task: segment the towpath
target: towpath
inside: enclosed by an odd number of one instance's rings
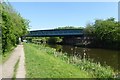
[[[14,69],[16,62],[17,64],[18,59],[19,61],[18,66],[16,74],[16,78],[25,78],[25,68],[24,64],[25,66],[25,61],[24,52],[23,45],[21,44],[17,46],[13,51],[11,55],[8,60],[4,63],[0,65],[0,78],[12,78],[14,74],[14,70],[15,68]]]

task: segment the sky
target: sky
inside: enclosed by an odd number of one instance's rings
[[[12,5],[21,15],[22,16],[30,21],[30,30],[36,30],[53,29],[59,27],[70,26],[81,27],[85,27],[87,23],[95,23],[93,22],[97,19],[106,19],[112,17],[114,17],[117,21],[118,17],[118,3],[116,2],[11,2]]]
[[[4,0],[4,1],[17,2],[118,2],[120,0]]]

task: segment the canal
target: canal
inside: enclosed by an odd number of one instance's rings
[[[120,72],[120,51],[112,50],[101,49],[89,48],[84,48],[75,46],[67,45],[49,45],[51,44],[47,45],[52,48],[54,48],[58,51],[60,51],[68,53],[67,55],[70,56],[74,56],[75,55],[81,58],[85,57],[85,58],[89,59],[87,58],[93,59],[94,62],[100,62],[102,66],[106,65],[110,66],[116,70],[119,70]]]

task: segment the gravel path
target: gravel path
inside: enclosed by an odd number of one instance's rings
[[[25,69],[25,57],[24,53],[23,46],[22,46],[21,50],[22,48],[21,52],[21,56],[19,62],[18,68],[17,71],[16,78],[25,78],[25,72],[26,74]]]
[[[19,76],[20,78],[25,78],[25,68],[24,68],[24,50],[23,50],[23,45],[19,45],[14,50],[10,57],[4,64],[0,65],[0,70],[2,68],[2,78],[12,78],[14,73],[14,67],[16,63],[19,60],[19,64],[18,64],[19,66],[18,65],[17,74],[16,75],[18,79]],[[0,78],[1,78],[1,75]],[[19,59],[20,59],[20,60]]]
[[[0,80],[2,79],[2,65],[0,65]]]

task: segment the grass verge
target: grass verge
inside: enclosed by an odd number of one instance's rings
[[[47,53],[47,48],[43,47],[44,48],[39,48],[41,47],[34,45],[36,44],[24,44],[25,55],[26,71],[26,78],[92,78],[92,76],[87,72],[83,70],[80,70],[79,67],[75,66],[71,64],[69,64],[65,61],[58,57],[56,57],[52,55]]]

